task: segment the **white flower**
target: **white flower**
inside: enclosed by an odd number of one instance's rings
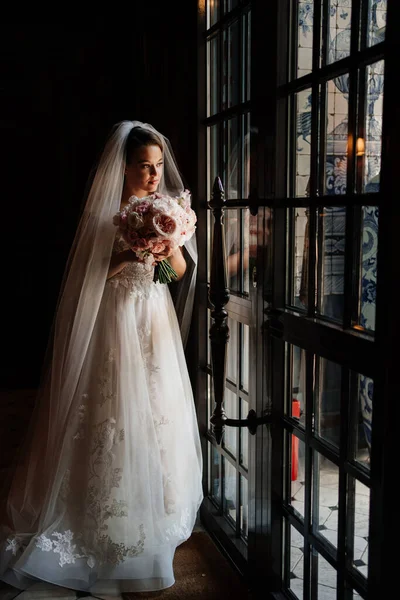
[[[37,538],[36,545],[36,546],[42,550],[47,552],[52,550],[53,542],[43,534],[42,534]]]
[[[20,545],[17,538],[15,537],[13,538],[8,538],[7,540],[8,546],[6,547],[6,551],[11,551],[14,556],[16,556],[18,550]]]

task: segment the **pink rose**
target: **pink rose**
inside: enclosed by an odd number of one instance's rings
[[[172,217],[166,214],[157,214],[153,219],[153,225],[155,230],[161,235],[168,237],[173,235],[177,228],[177,221]]]
[[[166,244],[162,242],[157,242],[153,244],[151,250],[153,254],[158,254],[162,252],[166,249]]]
[[[148,248],[149,246],[148,240],[145,238],[137,238],[135,241],[135,248],[138,249],[143,250]]]
[[[151,205],[150,201],[146,200],[135,206],[136,213],[137,212],[142,214],[148,212]]]

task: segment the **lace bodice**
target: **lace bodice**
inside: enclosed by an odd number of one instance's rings
[[[162,293],[162,284],[153,282],[154,272],[154,266],[139,262],[131,262],[118,273],[107,280],[107,284],[115,288],[121,288],[129,290],[131,296],[142,298],[146,298]],[[113,247],[113,253],[120,252],[129,247],[117,231]]]

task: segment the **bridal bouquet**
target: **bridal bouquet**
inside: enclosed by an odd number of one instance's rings
[[[129,204],[114,216],[113,222],[119,229],[124,240],[135,253],[139,260],[153,264],[155,254],[177,249],[190,239],[195,232],[197,217],[190,204],[190,194],[189,190],[184,190],[180,196],[174,197],[158,193],[142,198],[132,196],[129,200]],[[163,283],[168,283],[176,279],[177,274],[166,258],[161,261],[157,262],[154,273],[154,280]]]

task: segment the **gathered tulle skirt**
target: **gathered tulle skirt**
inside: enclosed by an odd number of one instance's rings
[[[58,432],[47,426],[47,443],[43,443],[46,415],[37,418],[28,460],[17,469],[7,502],[7,522],[2,528],[0,559],[0,579],[22,589],[39,580],[93,593],[116,594],[126,591],[148,591],[166,588],[174,583],[173,562],[175,549],[191,535],[202,498],[202,464],[200,443],[192,391],[174,307],[166,285],[151,283],[133,286],[119,277],[107,282],[91,339],[71,407]],[[43,447],[51,450],[52,457],[42,455]],[[33,460],[35,454],[43,459]]]

